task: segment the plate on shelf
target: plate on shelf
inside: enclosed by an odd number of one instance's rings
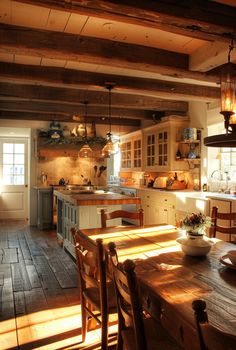
[[[219,259],[222,264],[232,269],[236,270],[236,265],[231,262],[227,254],[223,256]]]

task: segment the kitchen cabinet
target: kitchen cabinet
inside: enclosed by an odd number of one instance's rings
[[[128,134],[121,137],[121,171],[140,171],[142,168],[142,134],[141,130],[139,130]]]
[[[188,165],[182,162],[178,162],[176,159],[176,155],[179,145],[175,135],[179,134],[182,129],[188,126],[189,122],[188,117],[170,116],[165,118],[159,123],[150,127],[143,129],[143,141],[144,145],[143,166],[143,170],[148,171],[157,171],[186,170],[188,169]]]
[[[104,209],[110,212],[111,211],[120,210],[124,202],[135,201],[140,202],[140,199],[130,199],[123,196],[112,194],[87,194],[77,194],[71,195],[65,191],[54,191],[57,198],[57,234],[58,240],[71,255],[75,256],[73,239],[71,235],[71,228],[74,227],[87,229],[101,227],[101,210]],[[107,226],[114,226],[121,225],[121,218],[117,218],[109,221]],[[85,204],[79,205],[78,201]]]
[[[101,227],[101,210],[104,209],[108,211],[112,211],[121,209],[121,205],[112,205],[106,206],[108,205],[90,206],[76,206],[68,202],[64,202],[64,206],[63,208],[64,212],[63,231],[63,242],[64,248],[68,251],[75,257],[74,246],[73,238],[71,234],[71,228],[74,227],[86,229],[92,228]],[[109,226],[114,226],[121,225],[121,219],[114,219],[109,221]]]
[[[141,206],[144,211],[144,225],[155,224],[168,224],[175,225],[176,220],[175,217],[175,195],[170,193],[157,191],[152,189],[152,190],[145,189],[143,190],[138,190],[137,194],[141,199]]]
[[[37,193],[37,227],[40,229],[52,229],[53,225],[53,192],[52,188],[44,187],[46,188],[40,187],[36,187]]]

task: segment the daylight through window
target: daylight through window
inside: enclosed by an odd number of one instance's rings
[[[3,184],[6,185],[24,185],[24,175],[25,155],[25,146],[24,144],[16,143],[4,143],[3,146]]]

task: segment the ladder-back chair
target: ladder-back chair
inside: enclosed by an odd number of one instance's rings
[[[181,349],[162,327],[160,323],[155,322],[148,314],[144,315],[139,293],[139,287],[135,272],[135,263],[131,260],[126,260],[123,264],[118,263],[115,243],[112,242],[108,244],[110,257],[110,263],[115,285],[117,301],[118,323],[118,331],[117,350],[152,350],[157,349],[179,350]]]
[[[201,350],[232,350],[236,349],[236,337],[232,335],[225,333],[211,325],[208,321],[208,317],[206,309],[206,305],[205,301],[199,299],[193,301],[192,305],[194,312],[197,330],[199,338],[200,346]]]
[[[122,210],[118,210],[111,212],[106,212],[103,208],[101,211],[101,224],[102,228],[106,228],[107,226],[107,221],[110,220],[117,218],[121,218],[125,219],[126,218],[139,220],[139,226],[142,227],[143,225],[143,209],[139,209],[139,210],[135,212],[131,212]]]
[[[97,323],[101,325],[101,349],[106,350],[108,345],[108,328],[109,314],[118,312],[117,311],[114,285],[112,280],[107,277],[106,270],[106,257],[104,251],[103,243],[101,239],[97,239],[96,242],[84,235],[78,230],[78,231],[74,227],[71,230],[74,241],[78,271],[80,289],[81,305],[82,329],[82,341],[85,342],[87,331],[89,317],[95,319]]]
[[[225,213],[219,212],[219,209],[215,206],[213,206],[211,211],[211,215],[212,225],[209,231],[210,236],[212,237],[216,237],[217,232],[227,235],[229,235],[229,241],[231,241],[231,235],[236,235],[236,226],[234,226],[234,222],[236,222],[236,212],[229,213]],[[219,224],[219,220],[221,220],[226,224]]]

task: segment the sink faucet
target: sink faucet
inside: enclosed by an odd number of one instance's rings
[[[218,170],[214,170],[211,175],[210,178],[211,176],[212,180],[215,173],[219,173],[219,178],[217,180],[221,181],[222,179],[222,174],[221,170],[217,169]]]

